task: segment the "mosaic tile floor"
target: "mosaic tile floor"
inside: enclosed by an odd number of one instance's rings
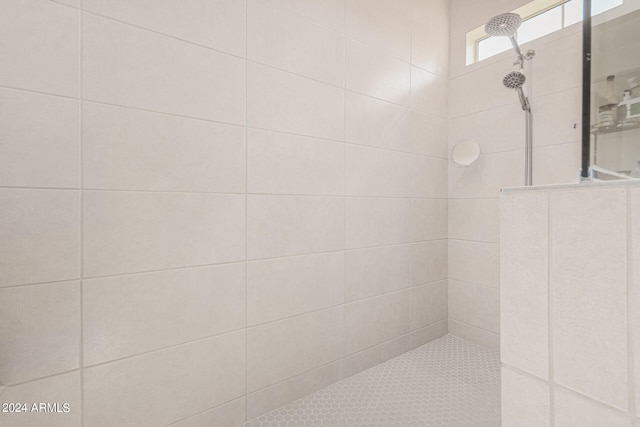
[[[405,426],[500,427],[500,371],[499,354],[454,336],[447,335],[441,338],[323,389],[244,424],[245,427],[290,427],[311,426],[382,427]]]

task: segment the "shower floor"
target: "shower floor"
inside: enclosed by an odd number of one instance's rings
[[[447,335],[422,346],[245,423],[245,427],[317,426],[380,427],[403,426],[500,427],[500,365],[498,353],[451,335]]]

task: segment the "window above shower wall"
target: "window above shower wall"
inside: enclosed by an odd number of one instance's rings
[[[513,11],[523,18],[522,24],[516,33],[516,37],[519,43],[523,44],[582,21],[583,9],[583,0],[535,0]],[[466,44],[467,55],[466,60],[466,66],[494,56],[502,52],[510,50],[512,47],[508,37],[488,37],[484,31],[484,25],[467,33]],[[622,5],[624,0],[593,0],[592,15],[597,15]]]

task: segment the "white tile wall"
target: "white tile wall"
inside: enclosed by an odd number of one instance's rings
[[[344,249],[345,224],[344,217],[344,199],[337,197],[263,196],[249,196],[247,203],[247,255],[249,259],[269,258],[281,256],[298,255],[311,253],[335,251]]]
[[[240,59],[199,46],[88,13],[83,13],[83,52],[82,73],[83,96],[88,100],[205,119],[241,124],[245,123],[245,63]]]
[[[98,426],[127,425],[165,425],[239,397],[245,393],[245,372],[244,365],[246,344],[244,330],[216,337],[85,369],[83,377],[84,419],[85,424]]]
[[[322,25],[300,19],[297,10],[288,2],[266,2],[259,0],[247,0],[247,55],[248,59],[308,77],[336,86],[342,86],[344,78],[344,66],[345,44],[344,35]]]
[[[591,400],[571,391],[560,388],[556,391],[555,404],[555,421],[556,425],[565,426],[573,426],[598,427],[602,426],[621,427],[632,427],[632,422],[627,414],[606,406],[602,403]]]
[[[349,302],[406,288],[411,285],[411,258],[409,245],[395,245],[389,246],[345,251],[345,286],[344,293],[345,301]]]
[[[3,315],[3,322],[0,322],[0,340],[3,344],[0,348],[0,377],[4,385],[11,385],[79,368],[80,282],[74,281],[51,284],[4,288],[0,288],[0,311]],[[46,346],[47,352],[33,351],[40,345]]]
[[[7,286],[43,282],[59,281],[80,278],[80,195],[78,191],[63,190],[12,189],[2,188],[0,192],[0,233],[3,237],[0,241],[0,286]]]
[[[631,427],[636,419],[635,406],[637,381],[636,304],[638,289],[635,271],[637,228],[636,219],[638,183],[620,181],[607,184],[587,184],[530,191],[509,191],[501,196],[502,291],[502,361],[505,369],[536,375],[550,390],[551,410],[548,421],[557,426],[620,426]],[[510,408],[516,408],[522,400],[517,394],[503,390],[503,421]]]
[[[449,315],[452,319],[481,328],[494,333],[500,333],[500,290],[496,288],[453,280],[449,280],[448,300],[449,306]]]
[[[54,419],[38,414],[9,421],[9,425],[119,425],[232,426],[447,333],[447,199],[448,149],[446,3],[441,1],[280,0],[268,2],[231,0],[164,2],[145,0],[27,0],[0,5],[0,54],[7,62],[0,70],[0,281],[4,307],[0,318],[0,386],[3,397],[72,403],[72,413]]]
[[[79,188],[80,176],[78,159],[80,150],[80,143],[78,130],[79,122],[79,104],[76,100],[8,89],[0,89],[0,126],[3,130],[0,142],[0,186],[30,187]]]
[[[83,264],[85,276],[90,277],[184,267],[243,260],[245,247],[245,197],[234,195],[216,195],[185,193],[158,193],[95,191],[88,191],[84,193],[83,222]]]
[[[550,426],[550,411],[549,386],[544,382],[505,367],[503,367],[501,373],[502,385],[502,426],[507,427],[543,427]],[[558,424],[564,426],[577,425],[581,424]]]
[[[380,48],[370,46],[352,39],[347,39],[346,56],[346,79],[345,84],[347,89],[401,105],[408,105],[411,86],[411,77],[410,64],[388,55]]]
[[[92,103],[84,103],[82,115],[83,121],[83,183],[86,188],[117,190],[182,191],[238,193],[245,190],[245,131],[242,127],[227,125],[163,114]]]
[[[87,11],[145,28],[180,39],[219,50],[236,55],[243,56],[245,49],[245,3],[232,0],[189,0],[178,3],[167,2],[159,3],[152,0],[83,0],[83,9]]]
[[[290,73],[270,68],[250,62],[247,66],[247,125],[254,127],[335,140],[342,140],[344,135],[344,91],[336,87],[315,81]]]
[[[449,277],[461,281],[480,284],[492,287],[499,287],[499,246],[495,243],[490,243],[450,239],[449,242]]]
[[[4,64],[0,71],[0,85],[72,97],[78,96],[79,90],[79,19],[77,10],[46,0],[30,0],[15,2],[3,2],[0,17],[0,39],[4,41],[0,46],[0,54]]]
[[[345,163],[343,143],[261,130],[249,129],[248,134],[247,170],[247,188],[250,193],[289,194],[336,195],[342,195],[344,191],[345,179]]]
[[[337,306],[344,302],[345,286],[345,252],[328,253],[255,261],[247,263],[247,320],[248,326],[257,325],[288,317],[322,309]]]
[[[247,392],[256,391],[317,367],[334,361],[344,356],[345,344],[344,307],[339,307],[309,313],[304,315],[258,326],[247,329]]]
[[[403,334],[407,333],[410,329],[411,289],[362,300],[345,305],[347,339],[346,352],[350,354],[367,348]]]
[[[630,220],[630,230],[627,231],[631,234],[630,263],[632,267],[628,292],[629,303],[628,308],[630,316],[628,326],[630,331],[632,344],[634,371],[633,381],[635,381],[635,398],[636,416],[640,416],[640,368],[640,333],[640,304],[640,221],[639,217],[640,209],[640,189],[633,189],[629,191],[629,208],[628,213]]]
[[[549,221],[548,217],[549,195],[544,191],[534,194],[509,194],[501,198],[500,214],[501,240],[500,252],[501,262],[501,318],[506,319],[501,326],[501,335],[504,343],[501,348],[501,360],[511,366],[546,380],[549,374],[548,352],[549,348]],[[528,339],[521,339],[524,335]]]
[[[242,328],[246,325],[244,304],[245,296],[245,269],[242,263],[233,264],[84,280],[83,288],[83,363],[87,366],[191,341]]]
[[[627,298],[627,216],[626,189],[601,189],[590,191],[577,191],[557,192],[550,195],[550,235],[551,255],[549,261],[549,274],[553,323],[553,359],[556,382],[621,409],[627,409]],[[585,230],[589,230],[589,238],[585,238]],[[583,375],[592,371],[595,375]]]

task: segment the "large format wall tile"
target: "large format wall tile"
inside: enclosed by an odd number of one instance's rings
[[[245,2],[233,0],[185,0],[178,2],[159,2],[155,0],[83,0],[82,6],[84,10],[112,18],[165,34],[240,56],[244,56],[245,46]]]
[[[515,150],[524,148],[525,142],[525,120],[522,110],[512,105],[505,105],[457,117],[452,117],[449,124],[450,143],[452,147],[459,143],[470,140],[477,142],[480,147],[482,153],[488,154]],[[544,114],[536,110],[536,119],[533,123],[538,123],[538,114]],[[540,142],[537,134],[533,141],[536,145]],[[541,122],[545,127],[547,123]],[[554,134],[557,129],[553,129]]]
[[[500,291],[496,288],[453,280],[449,280],[448,298],[449,310],[449,316],[453,319],[496,333],[500,333]]]
[[[247,266],[247,325],[255,325],[338,305],[344,302],[344,277],[345,263],[343,251],[294,257],[273,259],[249,262]]]
[[[446,239],[448,235],[448,208],[446,199],[415,199],[411,201],[411,240],[414,242],[429,240]]]
[[[249,129],[248,134],[247,167],[248,193],[293,194],[336,195],[344,195],[344,147],[342,143],[281,133]]]
[[[449,113],[448,104],[448,80],[445,76],[441,76],[419,68],[412,65],[411,70],[411,106],[416,109],[428,113],[447,119]]]
[[[218,121],[245,124],[245,63],[240,59],[208,49],[111,20],[85,13],[83,17],[83,96],[89,100]]]
[[[344,249],[344,199],[336,197],[262,196],[249,196],[247,203],[247,255],[248,259],[254,259],[322,252],[336,251]]]
[[[472,167],[460,167],[449,161],[449,197],[454,198],[497,198],[501,189],[507,187],[516,187],[524,185],[524,150],[519,150],[482,155]]]
[[[5,286],[66,280],[78,278],[80,274],[80,196],[78,191],[58,190],[0,189],[0,272],[0,287]]]
[[[406,245],[391,246],[345,251],[345,301],[349,302],[402,289],[411,286],[411,270],[410,247]]]
[[[502,426],[507,427],[548,427],[550,424],[550,418],[549,387],[547,383],[532,378],[528,376],[505,367],[501,370],[502,386]],[[581,424],[561,424],[559,426],[577,426]]]
[[[485,242],[498,242],[499,238],[499,201],[496,199],[448,199],[448,207],[449,237],[453,239],[478,241]]]
[[[247,59],[276,67],[337,86],[343,86],[344,74],[344,37],[331,29],[306,19],[302,19],[298,11],[291,4],[280,5],[281,2],[265,2],[261,0],[247,0]]]
[[[5,1],[0,8],[0,54],[3,64],[0,68],[0,85],[8,86],[67,96],[77,97],[79,88],[79,39],[79,18],[77,10],[46,0]]]
[[[7,89],[0,89],[0,127],[2,131],[0,142],[0,186],[36,187],[79,188],[80,178],[80,164],[79,160],[80,146],[78,127],[79,123],[79,102],[75,100]]]
[[[346,19],[347,35],[370,45],[375,45],[388,54],[409,63],[411,51],[411,19],[412,13],[411,0],[398,0],[391,3],[384,0],[346,0]]]
[[[146,426],[165,425],[239,397],[245,393],[245,334],[243,330],[221,336],[85,369],[83,379],[84,423],[93,426]]]
[[[447,281],[444,280],[412,288],[411,328],[412,330],[425,327],[446,319],[448,316],[448,306],[447,302],[448,298]]]
[[[221,427],[236,427],[243,424],[245,420],[245,397],[224,404],[186,419],[170,425],[169,427],[208,427],[212,426]]]
[[[505,363],[546,380],[549,373],[549,283],[548,279],[549,265],[549,253],[548,192],[514,192],[502,195],[500,208],[501,240],[500,249],[501,271],[501,333],[503,341],[501,348],[501,359]]]
[[[344,307],[337,307],[251,328],[247,329],[247,392],[255,391],[336,360],[344,356]]]
[[[345,306],[347,337],[347,354],[351,354],[399,336],[410,331],[411,290],[407,289],[402,291],[383,295],[351,303]]]
[[[81,419],[82,413],[80,371],[75,371],[15,386],[2,390],[2,402],[27,403],[30,410],[32,403],[59,403],[62,408],[63,403],[68,403],[69,413],[28,412],[24,413],[10,413],[0,412],[0,424],[4,426],[19,427],[78,427],[82,425]]]
[[[551,247],[550,268],[551,305],[553,320],[553,350],[555,377],[557,383],[622,409],[627,409],[627,243],[627,232],[626,191],[622,189],[595,189],[590,191],[578,190],[552,193],[550,200],[550,243]]]
[[[343,379],[343,365],[342,358],[338,360],[327,364],[285,380],[252,393],[247,393],[247,398],[246,409],[247,419],[252,419],[300,398],[308,395]]]
[[[411,281],[413,285],[421,285],[433,282],[447,278],[448,274],[448,268],[447,264],[448,255],[447,251],[448,241],[443,239],[413,244],[411,246]]]
[[[346,145],[346,195],[381,197],[420,197],[425,198],[446,197],[447,161],[442,159],[353,145]]]
[[[342,140],[344,136],[344,90],[286,72],[277,70],[253,63],[248,63],[247,88],[247,124],[252,127],[274,130],[335,140]]]
[[[630,321],[628,325],[630,329],[633,356],[635,388],[635,401],[636,415],[640,417],[640,188],[629,189],[629,198],[630,230],[628,230],[630,241],[630,260],[632,267],[628,293]]]
[[[240,398],[226,403],[210,410],[206,411],[170,425],[169,427],[208,427],[212,426],[221,427],[236,427],[243,424],[245,420],[245,398]]]
[[[591,400],[571,391],[561,388],[557,388],[555,395],[555,425],[562,426],[599,427],[605,426],[610,427],[632,427],[632,423],[627,414],[616,410],[601,403]]]
[[[498,244],[449,239],[449,276],[453,279],[495,287],[499,287],[499,249]]]
[[[411,83],[411,72],[409,64],[387,55],[383,51],[348,38],[346,52],[346,79],[345,84],[347,89],[398,104],[408,106],[410,97]]]
[[[83,259],[85,276],[90,277],[228,262],[241,260],[244,256],[245,238],[244,234],[245,220],[244,216],[245,206],[244,196],[194,194],[90,191],[84,193],[84,209]]]
[[[346,198],[346,248],[351,249],[405,243],[410,242],[410,228],[408,220],[410,212],[408,200],[397,198],[390,199],[356,198]]]
[[[449,34],[449,20],[441,19],[442,16],[447,16],[449,12],[449,2],[446,0],[412,0],[412,15],[411,60],[412,64],[436,74],[447,76],[449,57],[449,49],[448,38],[444,36]]]
[[[5,288],[0,288],[0,312],[3,320],[0,324],[0,383],[7,385],[23,382],[79,368],[80,346],[79,342],[80,324],[80,283],[75,281],[61,283]]]
[[[98,189],[211,192],[239,193],[245,190],[245,131],[242,127],[215,123],[163,114],[90,103],[85,103],[83,107],[83,184],[85,188]]]
[[[245,327],[245,309],[244,263],[234,264],[85,280],[83,284],[83,360],[85,366],[125,357],[203,338]]]

